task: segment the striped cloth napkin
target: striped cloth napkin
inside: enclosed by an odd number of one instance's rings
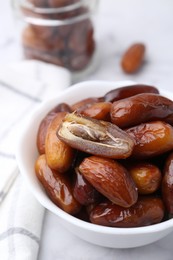
[[[38,252],[44,213],[44,209],[35,199],[28,189],[21,176],[15,160],[15,153],[18,137],[18,133],[23,121],[27,119],[28,114],[42,101],[58,94],[58,92],[70,85],[70,73],[65,69],[41,62],[29,60],[31,61],[24,61],[4,66],[0,66],[0,120],[1,124],[0,131],[0,259],[5,260],[36,260]]]

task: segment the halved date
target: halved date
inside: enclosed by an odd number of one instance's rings
[[[126,131],[134,140],[135,141],[135,145],[132,153],[132,157],[139,158],[148,158],[162,154],[173,149],[173,127],[170,125],[164,122],[160,121],[153,121],[155,122],[151,122],[138,125],[128,129]]]
[[[147,226],[153,224],[160,223],[162,220],[164,216],[164,206],[162,201],[160,198],[148,197],[142,197],[144,198],[139,198],[136,204],[129,208],[124,208],[112,203],[112,202],[108,201],[101,203],[94,207],[90,214],[90,219],[92,223],[105,226],[116,227],[136,227]]]
[[[102,194],[114,203],[121,206],[125,207],[129,207],[137,202],[138,194],[137,189],[133,180],[130,175],[124,167],[119,163],[111,159],[103,158],[95,156],[90,156],[92,157],[85,158],[79,166],[79,170],[82,174],[90,183],[92,185]]]
[[[73,113],[66,115],[58,130],[57,129],[57,134],[58,138],[64,142],[72,147],[90,154],[98,155],[111,158],[120,159],[129,157],[131,154],[133,149],[134,143],[133,139],[125,132],[119,128],[115,125],[108,122],[89,118]]]
[[[111,90],[112,91],[107,92],[104,96],[104,100],[107,102],[113,102],[122,99],[126,98],[142,93],[154,93],[159,94],[159,90],[156,87],[142,84],[136,84],[134,85],[126,86]]]
[[[111,121],[118,126],[122,128],[124,128],[137,125],[141,123],[144,123],[149,121],[160,120],[166,121],[168,123],[173,124],[173,102],[167,98],[157,94],[149,93],[142,93],[144,94],[139,94],[128,98],[117,101],[115,101],[112,105],[110,114],[111,116]]]
[[[76,200],[73,195],[72,188],[72,186],[69,179],[67,174],[62,174],[57,171],[51,169],[47,164],[45,155],[44,154],[39,156],[35,164],[35,169],[36,175],[39,180],[43,186],[46,192],[50,198],[55,204],[66,212],[70,214],[74,214],[78,213],[81,207],[79,203]]]

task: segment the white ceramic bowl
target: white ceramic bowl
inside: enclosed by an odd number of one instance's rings
[[[34,168],[35,161],[38,155],[36,145],[36,136],[39,124],[42,119],[50,109],[51,109],[57,104],[63,102],[70,104],[82,99],[93,96],[101,96],[110,90],[118,87],[133,84],[133,82],[126,81],[124,82],[114,82],[92,81],[79,83],[65,90],[59,94],[53,99],[41,104],[37,110],[32,114],[22,130],[17,151],[17,159],[19,167],[32,192],[40,203],[46,208],[58,216],[58,221],[67,228],[67,229],[86,241],[102,246],[114,248],[127,248],[140,246],[148,244],[158,240],[170,233],[173,229],[173,219],[171,219],[161,223],[145,227],[133,228],[118,228],[106,227],[93,224],[80,220],[68,214],[56,206],[48,197],[35,175]],[[160,90],[162,94],[170,98],[173,98],[173,94],[167,91]]]

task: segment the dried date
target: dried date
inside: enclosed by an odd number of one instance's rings
[[[133,73],[137,71],[141,66],[144,58],[145,50],[145,45],[141,43],[136,43],[129,47],[127,50],[124,54],[121,61],[121,66],[124,72],[129,73]]]
[[[77,166],[75,169],[75,171],[76,173],[74,185],[73,194],[77,201],[82,205],[88,205],[99,201],[100,195],[98,191],[88,182],[80,172]]]
[[[165,204],[167,211],[171,214],[173,214],[173,154],[172,152],[166,160],[165,166],[163,172],[164,172],[164,176],[162,182],[162,194],[163,200]]]
[[[104,95],[104,100],[107,102],[112,102],[116,101],[133,96],[138,94],[145,93],[152,93],[159,94],[159,90],[156,87],[142,84],[136,84],[134,85],[126,86],[114,89],[108,92]]]
[[[44,154],[45,152],[45,140],[48,127],[50,123],[54,118],[57,114],[58,112],[62,112],[66,111],[67,112],[71,112],[71,110],[69,106],[65,103],[60,103],[50,111],[48,113],[42,120],[39,126],[39,128],[37,134],[37,148],[40,154]]]
[[[81,206],[76,200],[73,195],[72,189],[72,185],[69,179],[67,174],[62,174],[57,171],[51,169],[47,164],[45,155],[44,154],[39,156],[35,164],[35,169],[36,175],[39,180],[50,198],[55,204],[66,212],[70,214],[74,214],[78,213],[81,207]]]
[[[116,204],[125,207],[129,207],[137,202],[138,194],[137,189],[133,180],[130,175],[124,167],[119,163],[115,161],[110,159],[93,156],[85,158],[79,166],[79,170],[82,174],[90,183],[92,185],[102,194],[110,200]]]
[[[112,104],[111,111],[111,121],[118,126],[122,128],[124,128],[137,125],[141,123],[144,123],[149,121],[160,120],[166,121],[168,123],[173,124],[173,102],[167,98],[157,94],[149,93],[142,93],[144,94],[139,94],[128,98],[117,101],[116,101]]]
[[[138,125],[128,129],[126,131],[134,140],[135,141],[135,145],[132,153],[132,157],[139,158],[150,158],[164,153],[173,149],[173,127],[170,125],[162,121],[153,121],[155,122],[151,122]]]
[[[147,226],[153,224],[160,223],[162,220],[164,216],[164,206],[162,201],[160,198],[152,197],[143,197],[138,200],[136,204],[129,208],[124,208],[113,203],[109,201],[101,203],[94,207],[90,214],[90,221],[95,224],[106,226],[115,227],[123,227],[123,228]]]
[[[92,104],[88,107],[83,107],[78,109],[77,112],[78,113],[80,113],[82,115],[93,118],[100,120],[108,120],[110,119],[110,115],[111,105],[113,105],[109,102],[99,102],[97,103]]]
[[[91,106],[92,104],[97,103],[103,101],[103,98],[91,97],[89,98],[83,99],[73,104],[71,107],[73,111],[77,111],[81,109],[85,109]]]
[[[57,137],[56,132],[64,117],[67,113],[65,112],[59,112],[56,116],[51,122],[47,130],[46,138],[45,143],[45,149],[46,159],[49,166],[51,168],[58,171],[63,172],[67,171],[70,167],[74,158],[74,151],[70,146],[63,142]]]
[[[162,177],[160,169],[156,166],[150,163],[146,162],[137,162],[128,167],[128,170],[132,177],[138,189],[138,193],[141,194],[149,194],[153,193],[159,189],[161,183]]]

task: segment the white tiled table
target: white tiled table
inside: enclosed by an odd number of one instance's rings
[[[173,0],[133,0],[129,1],[125,0],[101,0],[100,5],[97,23],[97,31],[101,53],[99,65],[96,71],[92,74],[83,78],[82,80],[94,79],[113,80],[124,80],[128,79],[143,83],[151,84],[171,90],[173,89]],[[146,259],[169,260],[173,259],[173,233],[161,240],[153,244],[139,248],[129,249],[112,249],[96,246],[88,243],[82,240],[70,233],[63,227],[59,225],[56,216],[46,211],[39,256],[39,260],[51,260],[55,259],[62,260],[106,260],[111,260],[115,259],[122,260],[137,259],[144,260]],[[0,16],[0,63],[5,63],[21,59],[20,48],[15,38],[15,26],[12,19],[8,1],[1,1]],[[137,41],[144,42],[147,48],[146,60],[144,65],[140,72],[131,76],[123,74],[119,65],[121,55],[128,45]]]

